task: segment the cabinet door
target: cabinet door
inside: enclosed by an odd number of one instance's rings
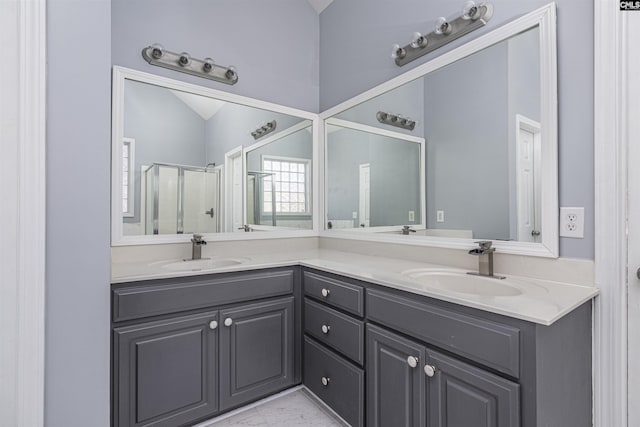
[[[367,353],[367,426],[380,427],[424,426],[426,418],[425,409],[425,382],[422,368],[426,355],[426,350],[424,346],[399,336],[387,330],[371,325],[367,325],[366,339]]]
[[[450,357],[429,349],[427,353],[427,365],[434,368],[432,377],[427,376],[428,392],[428,409],[429,427],[520,427],[519,392],[519,385],[515,383]],[[429,370],[428,366],[425,373]]]
[[[217,312],[210,312],[114,329],[114,425],[118,427],[141,426],[178,426],[213,414],[218,410],[217,382],[217,333]]]
[[[293,385],[294,363],[293,309],[294,297],[288,297],[276,300],[248,305],[221,311],[220,352],[220,403],[223,410],[251,401]]]

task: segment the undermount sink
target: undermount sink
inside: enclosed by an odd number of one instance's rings
[[[236,266],[244,263],[249,259],[245,258],[205,258],[197,260],[183,260],[171,262],[162,265],[162,268],[172,271],[198,271],[215,269]]]
[[[426,269],[413,269],[402,272],[401,274],[413,280],[418,282],[426,288],[430,288],[464,294],[478,296],[497,296],[504,297],[521,295],[523,293],[521,289],[511,284],[507,281],[498,279],[466,274],[467,273],[442,270]]]

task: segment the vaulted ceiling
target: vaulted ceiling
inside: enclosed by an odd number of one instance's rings
[[[331,4],[333,0],[307,0],[319,15],[325,8]]]

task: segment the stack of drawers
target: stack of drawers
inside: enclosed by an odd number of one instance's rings
[[[364,425],[364,351],[365,347],[364,306],[364,288],[354,283],[350,283],[340,278],[324,273],[320,274],[305,270],[303,274],[304,294],[304,346],[303,381],[306,386],[353,427]]]

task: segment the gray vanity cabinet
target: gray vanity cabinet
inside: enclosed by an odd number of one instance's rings
[[[300,269],[296,266],[271,269],[152,280],[112,285],[112,427],[175,427],[188,426],[295,385],[301,381],[301,355],[302,349]]]
[[[170,319],[144,323],[114,329],[114,356],[119,361],[113,379],[117,398],[114,402],[114,416],[119,426],[178,426],[214,413],[218,410],[218,332],[217,328],[218,312],[214,311],[195,315],[180,316]]]
[[[294,297],[289,297],[272,301],[257,303],[221,311],[220,348],[220,371],[221,389],[220,400],[221,410],[225,410],[283,389],[293,384],[294,368],[293,319],[294,313]]]
[[[519,398],[520,400],[519,385],[509,380],[500,377],[456,359],[432,350],[427,350],[426,369],[432,376],[427,378],[427,411],[429,427],[516,427],[520,425]]]
[[[305,312],[304,383],[340,415],[344,405],[355,409],[359,400],[365,400],[365,425],[372,427],[535,427],[542,426],[583,427],[591,425],[591,303],[585,303],[548,326],[533,323],[316,270],[304,269]],[[346,396],[347,385],[336,387],[333,379],[325,384],[321,379],[339,371],[338,365],[363,373],[366,396],[360,396],[356,387]],[[364,370],[358,371],[361,361],[356,351],[362,340],[358,321],[365,330]],[[339,316],[330,316],[333,309],[340,310]]]
[[[426,417],[426,395],[424,374],[421,368],[426,356],[426,350],[422,344],[407,339],[385,329],[369,324],[366,333],[367,361],[366,367],[367,377],[367,426],[372,427],[401,426],[424,426]]]

